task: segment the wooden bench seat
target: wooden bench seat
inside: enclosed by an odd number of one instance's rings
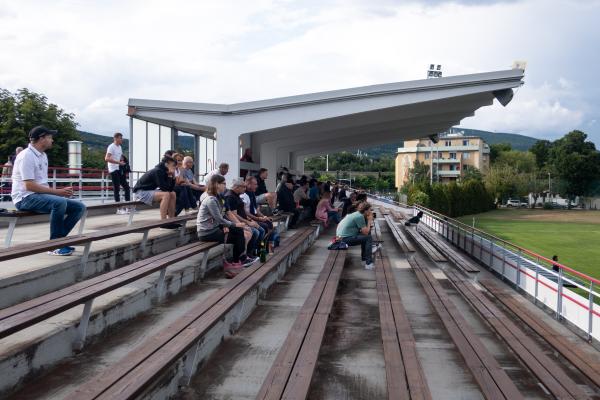
[[[5,221],[9,223],[7,234],[4,245],[6,247],[10,247],[15,228],[18,221],[23,219],[45,215],[49,218],[49,214],[38,213],[27,211],[10,210],[6,211],[0,212],[0,221]],[[139,201],[128,201],[130,202],[109,203],[94,205],[86,207],[86,211],[79,222],[78,234],[82,235],[88,213],[91,211],[95,211],[114,208],[127,207],[132,207],[144,205],[144,203]],[[128,225],[132,224],[134,213],[130,213],[128,216]]]
[[[525,307],[519,304],[518,297],[521,297],[511,289],[498,282],[488,279],[479,282],[482,286],[486,288],[490,294],[504,305],[515,317],[519,319],[540,336],[545,341],[597,386],[600,387],[600,361],[593,358],[571,342],[565,337]]]
[[[40,253],[62,247],[88,245],[95,241],[129,234],[142,232],[147,235],[148,230],[174,223],[180,223],[185,227],[186,222],[195,219],[196,215],[191,214],[182,216],[169,219],[146,222],[133,226],[127,226],[93,232],[82,235],[70,236],[63,238],[49,240],[33,243],[29,243],[15,246],[8,248],[0,249],[0,262]],[[88,246],[87,251],[90,251]]]
[[[539,345],[535,342],[513,321],[487,298],[469,281],[453,271],[447,271],[446,274],[458,291],[473,307],[513,352],[518,359],[531,371],[555,398],[575,400],[589,398],[580,387],[566,374],[558,364],[547,356]]]
[[[395,399],[428,400],[432,398],[423,369],[418,357],[416,349],[416,342],[407,316],[387,253],[384,245],[375,256],[375,265],[376,285],[380,317],[380,325],[385,362],[388,398]],[[378,240],[382,238],[378,221],[375,221],[375,235]]]
[[[214,242],[195,242],[134,263],[128,266],[65,288],[7,308],[0,310],[0,339],[81,304],[86,304],[86,309],[91,308],[91,303],[95,298],[140,279],[157,271],[162,271],[159,280],[159,299],[163,288],[166,267],[200,253],[205,252],[205,260],[201,268],[206,266],[208,251],[218,244]],[[89,311],[84,323],[87,327],[87,319],[89,319]]]
[[[449,297],[439,282],[432,274],[429,269],[416,258],[410,258],[409,261],[431,304],[441,320],[480,388],[485,398],[492,399],[520,399],[524,398],[515,385],[493,356],[489,352]]]
[[[266,378],[261,387],[256,399],[305,399],[308,394],[317,359],[324,335],[327,322],[329,318],[346,258],[346,251],[340,250],[338,251],[330,251],[317,280],[302,307]]]
[[[195,362],[203,336],[242,298],[259,284],[268,274],[277,269],[278,265],[295,252],[300,251],[303,243],[316,231],[312,228],[308,227],[300,230],[291,238],[283,241],[277,252],[264,264],[258,264],[246,269],[222,287],[154,337],[150,338],[134,349],[116,364],[112,365],[92,379],[74,390],[67,398],[72,400],[105,399],[115,400],[136,398],[140,396],[153,385],[161,374],[187,353],[185,375],[188,384],[195,366]],[[190,350],[195,354],[189,355]]]
[[[393,221],[391,215],[384,215],[384,218],[389,228],[397,242],[403,251],[404,252],[414,252],[415,250],[414,246],[408,238],[405,233],[403,229],[398,226],[396,222]]]
[[[452,263],[465,272],[470,273],[478,273],[480,270],[476,263],[468,258],[467,256],[460,254],[459,250],[445,242],[442,238],[432,231],[426,228],[421,228],[419,231],[424,238],[441,253],[449,259]]]
[[[408,233],[428,255],[433,261],[440,262],[445,262],[447,261],[446,257],[439,252],[434,246],[430,244],[428,240],[423,236],[421,234],[416,228],[411,227],[407,227],[403,229]]]

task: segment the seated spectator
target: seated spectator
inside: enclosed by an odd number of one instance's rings
[[[182,210],[185,210],[186,214],[190,212],[190,210],[197,208],[196,200],[191,190],[183,173],[184,169],[183,164],[184,156],[179,153],[174,153],[173,157],[177,163],[174,173],[175,181],[176,183],[174,189],[176,196],[176,209],[175,214],[176,216],[180,214]]]
[[[215,175],[219,175],[225,177],[225,176],[228,172],[229,168],[229,164],[227,163],[221,163],[218,168],[209,172],[205,177],[205,182],[209,182],[212,176]]]
[[[185,156],[183,160],[183,175],[186,180],[187,184],[190,188],[193,195],[197,203],[199,201],[200,197],[205,190],[205,185],[198,183],[195,179],[193,170],[194,162],[193,158],[189,156]]]
[[[176,195],[174,191],[175,183],[174,173],[175,175],[176,162],[172,157],[164,156],[159,164],[142,175],[138,180],[133,190],[134,194],[134,199],[150,205],[154,202],[160,202],[160,219],[175,218],[176,200]],[[174,223],[163,227],[167,229],[177,229],[182,225]]]
[[[372,246],[372,237],[370,233],[373,222],[373,217],[370,203],[366,202],[361,202],[358,206],[356,211],[347,215],[342,220],[337,226],[336,235],[340,240],[346,243],[350,246],[361,245],[361,259],[364,263],[365,269],[370,270],[374,269],[374,265],[372,259],[372,254],[379,250],[379,245]]]
[[[311,201],[315,202],[315,204],[319,202],[320,196],[320,192],[317,180],[316,179],[312,179],[309,181],[309,185],[308,196]]]
[[[73,193],[73,187],[66,187],[54,189],[48,185],[48,160],[46,152],[52,147],[54,137],[58,132],[38,125],[29,132],[30,145],[17,155],[13,164],[11,197],[18,211],[29,211],[42,214],[50,214],[50,239],[55,239],[66,237],[81,218],[86,211],[86,207],[82,202],[69,199]],[[52,255],[63,256],[72,255],[74,247],[63,247],[47,252]]]
[[[255,176],[257,183],[257,188],[255,193],[257,197],[256,199],[258,205],[267,204],[275,216],[278,212],[277,208],[277,193],[272,192],[268,192],[266,186],[266,182],[265,182],[268,177],[268,170],[265,168],[261,168]]]
[[[330,202],[331,204],[332,207],[339,193],[339,186],[336,184],[335,183],[332,189]]]
[[[256,177],[250,175],[245,178],[246,186],[246,191],[240,197],[244,203],[245,211],[247,218],[256,222],[263,229],[262,240],[267,240],[268,235],[273,231],[274,225],[273,227],[272,219],[262,214],[259,208],[255,193],[257,188],[257,182]]]
[[[308,187],[308,182],[304,180],[299,181],[300,186],[294,191],[293,196],[295,203],[304,207],[310,208],[312,204],[309,198],[307,193]]]
[[[326,229],[329,225],[329,221],[332,221],[337,224],[340,222],[340,217],[339,213],[342,209],[332,207],[330,202],[331,198],[331,193],[326,191],[323,195],[316,208],[316,219],[323,222]]]
[[[246,239],[246,252],[241,256],[240,260],[244,266],[248,266],[257,261],[258,257],[253,256],[257,252],[261,231],[259,225],[254,221],[247,219],[243,202],[239,196],[246,191],[245,181],[238,177],[234,181],[231,189],[226,191],[224,196],[226,211],[226,218],[232,222],[244,224]]]
[[[233,278],[244,269],[239,259],[244,252],[245,247],[244,224],[234,222],[224,218],[225,209],[224,204],[224,200],[221,195],[225,190],[225,180],[223,176],[218,175],[214,175],[207,184],[206,190],[203,195],[197,217],[197,231],[199,240],[209,242],[227,243],[233,245],[233,254],[231,259],[224,263],[224,271],[227,278]]]
[[[244,152],[244,153],[240,159],[240,161],[251,163],[253,163],[254,162],[252,158],[252,153],[250,148],[246,148]],[[248,173],[248,169],[240,169],[240,175],[243,179],[244,178],[246,177]]]
[[[346,216],[348,213],[348,211],[352,205],[356,202],[356,196],[357,196],[355,192],[351,192],[349,199],[348,197],[343,197],[341,200],[343,204],[342,209],[342,218]]]
[[[288,227],[290,229],[294,229],[298,220],[299,216],[299,212],[297,209],[292,190],[293,186],[293,180],[290,177],[280,188],[278,193],[279,205],[279,209],[284,212],[294,213]]]
[[[348,208],[347,213],[349,214],[355,212],[359,204],[367,201],[367,197],[366,193],[358,193],[357,195],[356,193],[356,198]]]

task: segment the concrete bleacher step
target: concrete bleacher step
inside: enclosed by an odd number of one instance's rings
[[[4,308],[35,297],[57,290],[74,283],[83,278],[89,278],[118,268],[145,257],[152,256],[186,243],[196,238],[195,227],[189,223],[183,236],[178,231],[165,231],[158,229],[153,229],[149,231],[147,242],[143,245],[143,236],[139,233],[134,233],[98,241],[92,243],[85,267],[85,273],[81,277],[83,251],[83,247],[77,247],[73,255],[66,257],[59,257],[48,255],[44,252],[12,260],[0,261],[0,308]],[[48,229],[45,225],[42,229]]]
[[[103,348],[98,344],[108,337],[118,337],[130,343],[121,345],[122,355],[127,353],[137,343],[141,340],[138,335],[142,332],[142,337],[147,337],[145,330],[137,326],[139,320],[143,325],[147,317],[164,321],[173,321],[170,315],[158,315],[156,310],[167,310],[180,315],[182,310],[177,307],[173,308],[170,303],[174,301],[190,306],[196,305],[195,301],[189,301],[186,297],[206,298],[205,290],[213,291],[218,287],[232,281],[223,279],[220,270],[223,245],[211,249],[208,265],[208,270],[217,269],[214,273],[209,272],[204,281],[194,284],[194,279],[202,257],[192,257],[182,262],[169,267],[166,278],[166,292],[171,296],[162,304],[157,304],[157,291],[156,282],[159,274],[154,274],[98,298],[95,302],[88,330],[89,334],[95,336],[73,363],[67,357],[75,355],[71,344],[77,333],[77,324],[81,315],[81,307],[75,308],[34,326],[19,333],[0,340],[0,349],[13,349],[0,362],[0,369],[11,372],[0,378],[0,391],[11,391],[17,383],[25,384],[23,391],[30,389],[31,378],[46,372],[51,372],[44,379],[52,380],[53,366],[62,361],[58,368],[62,370],[64,364],[73,366],[72,372],[75,377],[80,373],[97,367],[92,365],[82,371],[78,371],[77,364],[86,362],[92,351],[91,361],[96,358],[96,351],[110,357],[114,355],[113,350]],[[57,389],[63,397],[68,394],[71,382],[66,382]],[[283,237],[293,236],[295,232],[283,233]],[[39,397],[44,399],[45,395],[40,389]],[[269,286],[267,282],[262,282],[266,285],[260,289],[264,290]],[[146,326],[146,329],[154,330],[154,326]],[[41,379],[36,378],[36,386]]]

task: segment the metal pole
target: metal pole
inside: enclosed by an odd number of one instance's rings
[[[557,298],[557,303],[556,318],[559,319],[561,318],[562,299],[563,285],[563,269],[559,266],[558,280],[557,285],[557,293],[558,297]]]
[[[589,297],[589,303],[588,308],[589,306],[588,314],[589,312],[588,319],[588,341],[592,340],[593,318],[593,311],[594,303],[593,299],[594,295],[593,296],[594,282],[590,280]]]
[[[80,167],[79,172],[79,200],[82,200],[82,170]]]
[[[519,247],[519,252],[517,260],[517,274],[516,278],[517,290],[520,288],[520,264],[522,257],[522,251]]]
[[[538,295],[539,271],[539,263],[540,261],[538,256],[537,258],[537,263],[535,263],[535,280],[534,299],[534,303],[537,304]]]
[[[57,184],[56,179],[57,179],[56,176],[56,168],[54,168],[53,171],[53,189],[56,189]]]

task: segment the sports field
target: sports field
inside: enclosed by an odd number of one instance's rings
[[[471,226],[475,217],[475,227],[549,258],[557,254],[561,263],[596,278],[600,279],[600,211],[567,210],[499,209],[490,212],[462,217],[458,220]]]

